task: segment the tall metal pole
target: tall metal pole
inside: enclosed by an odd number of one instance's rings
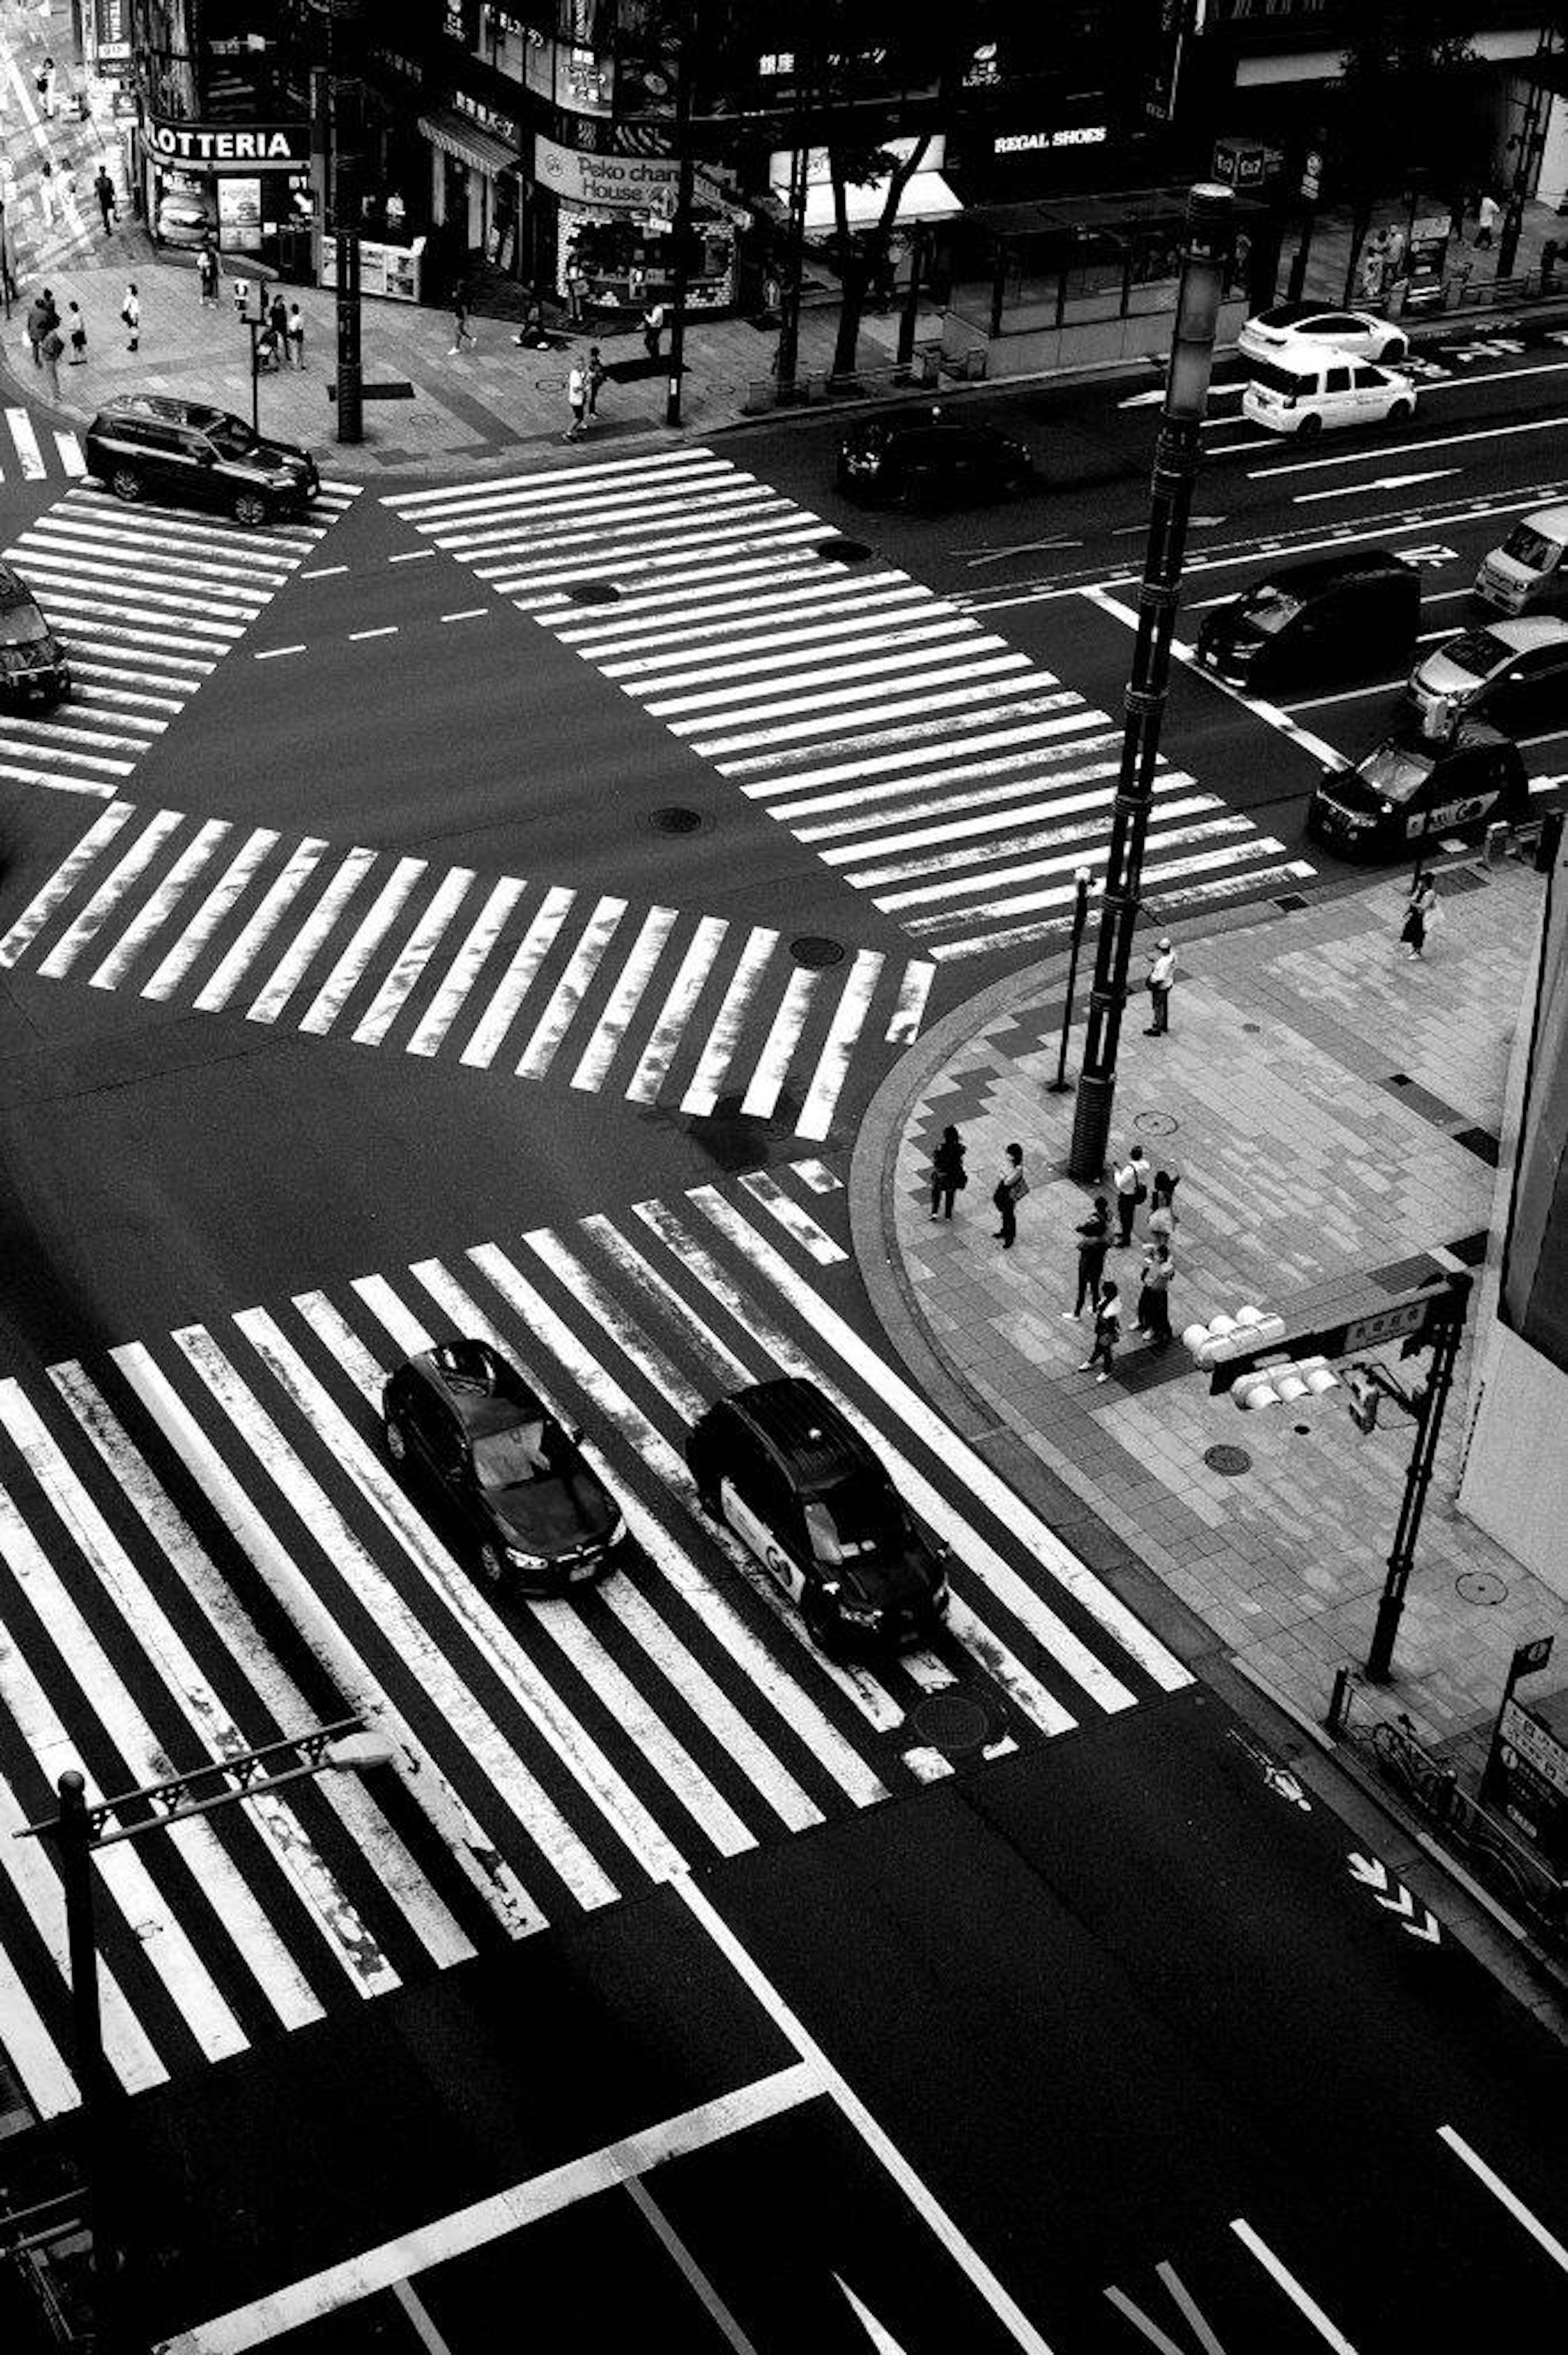
[[[807,41],[798,45],[785,265],[780,323],[775,369],[778,400],[781,405],[792,401],[797,378],[805,224],[810,183],[809,112],[809,80],[814,69],[814,48],[807,45],[811,37],[808,32]]]
[[[678,164],[677,192],[672,230],[674,256],[672,282],[669,364],[666,400],[665,425],[675,429],[682,422],[682,385],[695,161],[692,152],[693,78],[695,46],[695,4],[691,0],[683,16],[680,68],[676,91],[675,133]]]
[[[363,439],[363,381],[361,357],[361,298],[357,204],[358,155],[348,141],[350,84],[339,70],[334,16],[334,47],[331,85],[332,168],[331,183],[336,285],[336,438],[340,443],[359,443]],[[352,109],[357,143],[358,107]]]
[[[59,1812],[52,1829],[62,1881],[68,1939],[74,2069],[79,2100],[79,2116],[85,2216],[90,2236],[95,2315],[104,2352],[125,2344],[119,2328],[119,2274],[121,2254],[113,2224],[106,2111],[114,2087],[103,2045],[97,1949],[94,1924],[91,1852],[94,1836],[80,1771],[63,1771],[56,1785]]]
[[[1139,909],[1142,861],[1168,677],[1188,517],[1199,463],[1200,442],[1220,307],[1234,235],[1234,192],[1222,184],[1200,184],[1190,191],[1169,377],[1154,459],[1150,526],[1130,682],[1125,695],[1126,724],[1068,1172],[1077,1180],[1098,1178],[1104,1170],[1111,1125],[1119,1033],[1134,932]]]
[[[1088,894],[1091,879],[1090,870],[1085,867],[1075,871],[1075,896],[1072,926],[1069,964],[1061,1028],[1058,1062],[1055,1077],[1048,1085],[1047,1092],[1059,1094],[1072,1092],[1074,1083],[1065,1075],[1080,952],[1086,920]]]
[[[1431,1483],[1446,1402],[1450,1392],[1463,1333],[1472,1278],[1460,1273],[1446,1279],[1451,1310],[1435,1335],[1431,1374],[1421,1399],[1415,1443],[1409,1463],[1400,1516],[1365,1668],[1370,1680],[1386,1682],[1392,1672],[1393,1655],[1418,1538],[1425,1498]]]

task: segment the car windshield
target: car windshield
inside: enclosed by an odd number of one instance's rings
[[[1502,553],[1531,571],[1543,572],[1552,568],[1561,552],[1561,544],[1548,538],[1526,522],[1517,525],[1503,544]]]
[[[1277,633],[1300,611],[1300,601],[1276,584],[1263,582],[1250,591],[1241,600],[1240,615],[1253,627],[1266,634]]]
[[[537,1478],[555,1476],[557,1469],[548,1453],[546,1426],[543,1419],[532,1419],[475,1439],[472,1447],[474,1467],[481,1487],[490,1492],[526,1484]]]
[[[48,635],[48,626],[37,606],[27,600],[17,600],[0,606],[0,645],[17,646],[37,644]]]
[[[804,1502],[804,1512],[815,1558],[827,1564],[901,1549],[903,1515],[891,1490],[868,1478],[852,1476]]]
[[[1427,783],[1435,771],[1433,760],[1414,748],[1392,741],[1379,747],[1356,771],[1362,783],[1374,794],[1390,802],[1402,805],[1411,802]]]
[[[1508,660],[1513,649],[1492,631],[1481,629],[1465,633],[1439,649],[1441,659],[1475,678],[1485,678]]]
[[[206,429],[209,441],[219,453],[226,455],[244,455],[257,446],[257,437],[239,419],[225,416],[219,418]]]
[[[1298,376],[1271,361],[1253,359],[1249,363],[1251,379],[1255,385],[1269,389],[1287,399],[1294,399],[1299,390],[1301,380]]]

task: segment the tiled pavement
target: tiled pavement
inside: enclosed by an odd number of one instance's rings
[[[972,1423],[991,1422],[1054,1476],[1065,1518],[1084,1505],[1253,1671],[1309,1719],[1322,1720],[1336,1667],[1364,1661],[1414,1430],[1389,1404],[1370,1437],[1350,1423],[1343,1387],[1302,1407],[1245,1414],[1197,1373],[1179,1341],[1157,1354],[1131,1335],[1140,1251],[1111,1252],[1107,1270],[1123,1286],[1126,1343],[1112,1383],[1079,1372],[1088,1328],[1070,1321],[1076,1227],[1092,1192],[1062,1178],[1074,1098],[1054,1097],[1061,961],[991,992],[936,1028],[881,1093],[856,1156],[860,1254],[894,1342],[922,1365],[927,1350],[969,1396]],[[1210,938],[1182,939],[1170,1038],[1146,1039],[1139,996],[1128,1006],[1116,1100],[1116,1152],[1141,1138],[1152,1164],[1179,1171],[1174,1330],[1248,1302],[1284,1312],[1298,1331],[1480,1259],[1489,1225],[1510,1043],[1543,885],[1517,863],[1491,874],[1478,861],[1449,869],[1426,961],[1410,962],[1397,943],[1402,890],[1393,879],[1281,917],[1272,910]],[[1408,1710],[1428,1740],[1452,1742],[1494,1716],[1515,1644],[1564,1625],[1563,1604],[1454,1510],[1468,1351],[1450,1406],[1389,1687],[1361,1691],[1357,1712]],[[971,1181],[952,1225],[930,1222],[924,1178],[930,1149],[949,1120],[964,1134]],[[1022,1143],[1031,1183],[1012,1253],[995,1243],[989,1195],[1005,1143]],[[1494,1573],[1496,1601],[1467,1601],[1457,1582],[1477,1570]],[[1248,1468],[1230,1476],[1204,1461],[1216,1444],[1245,1450]]]

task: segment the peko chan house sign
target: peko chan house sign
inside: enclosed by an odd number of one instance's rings
[[[145,149],[162,164],[193,172],[253,174],[262,171],[302,172],[311,164],[311,130],[308,123],[241,126],[168,119],[147,113],[141,127]]]

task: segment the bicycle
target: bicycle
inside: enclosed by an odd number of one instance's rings
[[[1447,1817],[1457,1785],[1454,1771],[1440,1764],[1421,1744],[1409,1717],[1402,1712],[1396,1721],[1381,1721],[1374,1726],[1372,1738],[1374,1753],[1385,1772],[1414,1798],[1423,1810],[1439,1821]]]

